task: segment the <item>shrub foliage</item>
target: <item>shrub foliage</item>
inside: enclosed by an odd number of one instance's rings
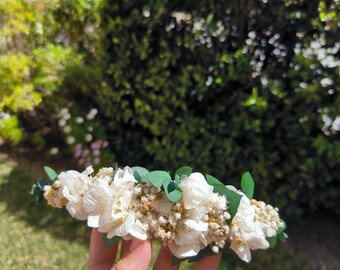
[[[200,170],[207,171],[223,179],[237,181],[242,172],[250,170],[258,183],[257,196],[274,201],[290,213],[299,213],[302,207],[339,209],[340,178],[336,170],[339,166],[340,147],[336,125],[326,127],[322,118],[328,117],[334,120],[339,113],[339,63],[336,30],[339,24],[338,5],[332,1],[152,1],[115,0],[107,1],[102,14],[99,64],[102,68],[102,81],[91,95],[98,107],[118,161],[122,163],[173,167],[188,164]]]
[[[59,91],[44,98],[43,106],[64,106],[83,111],[96,107],[101,136],[108,140],[112,152],[120,164],[175,168],[185,164],[230,182],[238,183],[242,172],[250,170],[257,184],[256,196],[279,206],[290,214],[299,214],[304,209],[314,210],[322,208],[340,211],[340,178],[337,170],[340,166],[339,118],[340,113],[339,80],[339,44],[337,33],[340,21],[338,1],[295,0],[267,1],[238,0],[222,1],[185,1],[150,0],[60,1],[53,7],[46,23],[55,22],[45,40],[52,40],[54,47],[44,46],[29,56],[40,56],[38,63],[45,63],[46,49],[71,48],[81,60],[68,66],[59,86],[44,79],[44,69],[38,67],[34,81],[34,89],[48,89],[55,85]],[[71,59],[64,49],[61,59]],[[25,68],[24,60],[16,69]],[[38,34],[29,40],[40,40]]]

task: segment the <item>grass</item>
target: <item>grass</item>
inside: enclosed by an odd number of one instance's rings
[[[88,243],[90,231],[83,223],[73,219],[63,210],[50,208],[45,203],[37,204],[28,192],[31,185],[38,176],[43,174],[42,169],[42,163],[22,158],[17,162],[11,161],[5,154],[0,154],[0,269],[8,270],[21,269],[86,269],[88,253]],[[249,264],[241,262],[233,252],[226,249],[219,269],[235,269],[239,270],[256,269],[313,269],[302,256],[289,249],[286,244],[280,244],[277,248],[267,251],[258,251],[253,253],[253,262]],[[159,244],[154,242],[153,262],[155,260],[159,249]],[[193,269],[193,264],[181,263],[181,269]]]

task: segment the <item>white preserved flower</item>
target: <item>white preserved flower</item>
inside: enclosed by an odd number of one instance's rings
[[[114,169],[111,167],[104,167],[100,169],[96,175],[97,178],[104,178],[108,181],[110,182],[112,179],[114,175]]]
[[[197,255],[200,250],[209,244],[207,237],[208,231],[208,221],[202,221],[204,217],[210,209],[209,207],[210,201],[214,194],[213,191],[213,187],[208,184],[201,173],[192,173],[189,177],[181,181],[179,185],[183,192],[183,200],[185,208],[187,211],[187,217],[179,229],[173,242],[170,247],[174,255],[179,258]]]
[[[104,212],[99,215],[98,226],[100,232],[107,233],[107,237],[111,238],[115,236],[119,236],[125,239],[129,239],[133,237],[143,240],[147,239],[147,234],[145,228],[136,216],[136,215],[132,210],[134,202],[133,199],[133,190],[137,182],[130,167],[126,167],[122,170],[119,168],[114,177],[114,181],[110,185],[112,188],[112,199],[109,203]]]
[[[262,201],[258,201],[252,198],[251,203],[251,204],[255,211],[255,220],[258,221],[266,237],[275,237],[279,228],[283,227],[283,225],[281,221],[279,216],[278,209],[276,209],[272,206],[268,204],[266,204]]]
[[[226,186],[231,190],[243,196],[242,197],[239,206],[235,215],[233,219],[233,224],[235,224],[238,229],[235,234],[232,238],[230,248],[234,250],[239,257],[243,260],[247,262],[251,261],[251,254],[250,250],[263,249],[269,248],[269,244],[262,229],[261,228],[259,222],[255,222],[255,210],[251,205],[249,200],[242,192],[238,191],[235,187],[231,186]]]
[[[67,171],[59,174],[58,179],[62,188],[62,192],[64,196],[68,201],[66,207],[70,214],[74,217],[78,219],[83,220],[87,219],[88,213],[84,207],[83,200],[83,194],[85,187],[90,181],[89,173],[90,175],[93,168],[88,168],[82,173],[72,170]]]
[[[197,222],[197,224],[190,223],[186,222],[186,226],[182,226],[179,228],[174,241],[170,246],[171,251],[176,257],[181,258],[196,256],[202,248],[203,249],[207,244],[204,236],[208,228],[207,225],[202,222]]]
[[[202,202],[207,200],[212,196],[213,192],[213,187],[207,183],[204,177],[201,173],[192,173],[189,177],[181,181],[179,185],[183,192],[183,200],[185,204],[186,209],[191,209],[196,207]]]
[[[278,209],[255,199],[250,201],[243,193],[232,186],[225,186],[230,190],[241,195],[240,203],[231,223],[226,223],[230,216],[227,208],[228,198],[215,193],[201,173],[193,173],[179,183],[179,187],[182,191],[182,199],[174,203],[169,200],[164,192],[147,182],[138,183],[130,167],[119,169],[115,172],[113,168],[101,168],[94,177],[92,165],[82,173],[72,170],[61,173],[52,186],[44,186],[44,196],[48,203],[55,207],[65,207],[74,218],[86,220],[89,227],[98,228],[98,232],[106,233],[108,238],[119,236],[126,240],[137,238],[143,240],[154,237],[158,238],[164,246],[168,246],[174,255],[179,258],[185,258],[195,256],[205,247],[210,246],[215,253],[221,252],[227,242],[240,258],[248,263],[251,259],[251,250],[268,248],[269,244],[266,238],[275,235],[278,229],[284,226],[283,221],[279,218]],[[97,149],[93,143],[92,149]],[[81,151],[81,146],[75,148]]]
[[[99,215],[105,211],[112,200],[113,196],[113,189],[106,180],[105,178],[103,179],[99,179],[92,183],[90,183],[85,187],[84,194],[84,206],[87,212],[91,215]]]
[[[60,187],[60,182],[56,180],[53,186],[47,185],[44,186],[44,197],[47,201],[48,204],[52,206],[57,208],[61,208],[65,206],[67,203],[67,199],[63,196],[62,191]]]
[[[106,210],[113,198],[113,189],[110,185],[114,172],[113,168],[101,168],[97,174],[95,178],[93,178],[93,182],[86,185],[84,192],[84,206],[86,210],[89,214],[88,221],[88,226],[91,227],[98,228],[99,216],[102,213]]]

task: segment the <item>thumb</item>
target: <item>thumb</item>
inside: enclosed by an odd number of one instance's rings
[[[150,239],[143,241],[145,240],[141,240],[134,238],[133,239],[129,249],[128,253],[123,257],[116,263],[114,264],[111,270],[132,270],[147,269],[151,259],[152,251],[151,245],[151,241]]]

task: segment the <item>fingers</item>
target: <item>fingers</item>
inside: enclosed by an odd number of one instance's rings
[[[221,259],[222,253],[219,253],[219,254],[211,256],[209,256],[205,257],[198,261],[196,265],[195,270],[207,270],[205,269],[213,270],[218,268],[219,263]]]
[[[156,261],[153,268],[155,270],[175,270],[179,269],[180,264],[174,265],[172,265],[172,261],[173,255],[169,248],[167,247],[161,247],[161,248]]]
[[[152,253],[151,240],[149,239],[144,241],[134,238],[131,242],[129,249],[125,256],[120,259],[116,264],[114,264],[111,270],[140,270],[147,269],[150,262]]]
[[[122,241],[121,251],[121,255],[120,257],[122,258],[128,254],[131,244],[132,240],[127,241],[125,240]]]
[[[103,239],[103,234],[97,231],[99,230],[96,229],[92,229],[90,241],[89,260],[88,269],[91,270],[109,270],[115,261],[118,245],[118,244],[109,247],[105,247]]]

